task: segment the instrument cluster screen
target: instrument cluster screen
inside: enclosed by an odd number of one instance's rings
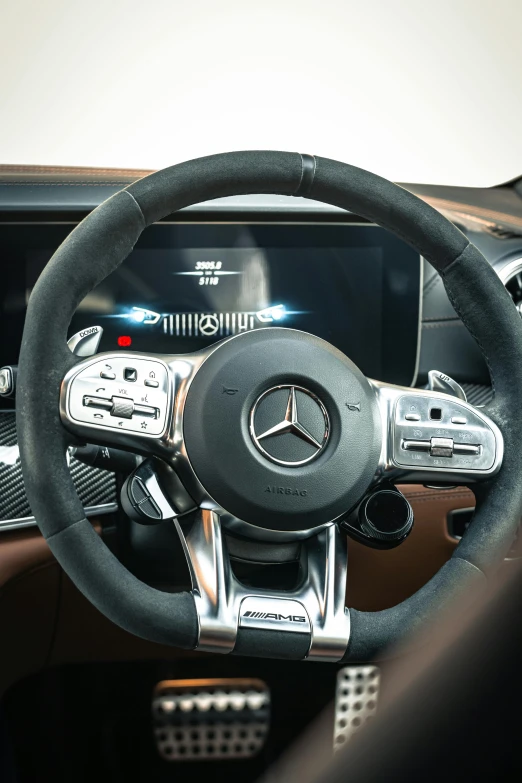
[[[99,351],[130,350],[171,354],[192,352],[224,338],[255,329],[282,326],[309,332],[329,341],[354,361],[367,376],[391,382],[409,384],[414,377],[417,352],[419,308],[420,258],[416,252],[384,230],[373,225],[291,224],[187,224],[165,223],[147,228],[127,260],[81,302],[70,326],[70,334],[93,325],[104,327]],[[71,226],[34,226],[29,247],[24,246],[25,298],[54,250]]]

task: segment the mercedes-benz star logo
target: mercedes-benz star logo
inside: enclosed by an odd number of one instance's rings
[[[280,385],[267,390],[256,401],[250,413],[250,433],[255,446],[265,457],[279,464],[292,467],[302,465],[316,458],[324,449],[328,441],[330,433],[329,417],[325,407],[318,397],[303,387],[291,385]],[[283,413],[286,398],[286,408],[284,418],[277,421],[278,409]],[[302,398],[298,412],[298,396]],[[294,436],[283,439],[278,436]],[[275,417],[276,423],[272,424]]]

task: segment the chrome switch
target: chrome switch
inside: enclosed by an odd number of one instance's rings
[[[158,409],[153,407],[144,405],[136,404],[134,407],[134,413],[144,417],[157,418],[159,414]]]
[[[476,444],[454,443],[453,453],[456,455],[468,455],[477,456],[481,454],[482,445]]]
[[[99,326],[92,326],[76,333],[69,339],[67,344],[72,353],[80,357],[87,357],[96,354],[103,332],[103,328]]]
[[[428,387],[431,391],[442,392],[460,399],[466,402],[467,398],[464,390],[459,384],[446,374],[436,370],[431,370],[428,374]]]
[[[112,400],[104,398],[86,395],[83,399],[83,406],[88,407],[109,410],[112,408]]]
[[[17,368],[14,366],[5,366],[0,369],[0,396],[8,397],[14,394],[16,381]]]
[[[402,443],[402,449],[406,451],[426,452],[427,454],[430,450],[431,445],[429,440],[417,440],[405,439]]]
[[[433,437],[429,440],[416,440],[406,439],[402,441],[402,449],[406,451],[420,452],[429,453],[430,456],[435,457],[451,458],[455,455],[474,456],[479,456],[481,453],[481,444],[455,443],[452,438],[440,437]]]
[[[450,458],[453,456],[454,442],[452,438],[438,437],[433,437],[429,440],[403,440],[402,444],[402,448],[407,451],[424,452],[433,457],[439,457]]]

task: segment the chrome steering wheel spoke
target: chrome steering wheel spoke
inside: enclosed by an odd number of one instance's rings
[[[299,585],[292,591],[277,591],[244,586],[234,575],[223,533],[219,510],[201,507],[190,530],[185,534],[179,521],[174,519],[187,558],[192,582],[192,590],[198,615],[199,632],[197,649],[213,652],[229,653],[234,649],[239,633],[252,629],[282,632],[286,634],[308,634],[311,639],[306,660],[339,661],[346,650],[350,632],[350,620],[345,604],[347,561],[346,538],[339,531],[337,525],[330,525],[314,536],[303,541],[301,548],[301,577]]]
[[[468,484],[489,479],[497,473],[502,463],[504,444],[502,434],[494,422],[482,411],[459,397],[433,390],[416,389],[389,385],[372,380],[382,419],[382,448],[376,480],[388,479],[403,482]]]

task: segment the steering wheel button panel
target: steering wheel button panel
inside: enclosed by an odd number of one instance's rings
[[[484,472],[493,471],[498,460],[501,443],[497,443],[496,427],[483,413],[457,398],[442,394],[435,396],[431,392],[423,392],[400,396],[396,401],[391,430],[392,461],[397,465],[424,468]],[[440,410],[440,418],[433,420],[430,413],[435,409]],[[411,419],[412,413],[419,417],[414,423]]]
[[[162,435],[166,428],[171,393],[167,367],[162,361],[144,356],[123,354],[113,355],[106,354],[84,362],[74,367],[66,378],[62,400],[65,395],[65,406],[61,405],[63,420],[91,428],[131,432],[136,435],[157,437]],[[145,384],[146,380],[154,381],[158,386],[152,387]],[[129,365],[134,370],[132,378],[128,378]]]

